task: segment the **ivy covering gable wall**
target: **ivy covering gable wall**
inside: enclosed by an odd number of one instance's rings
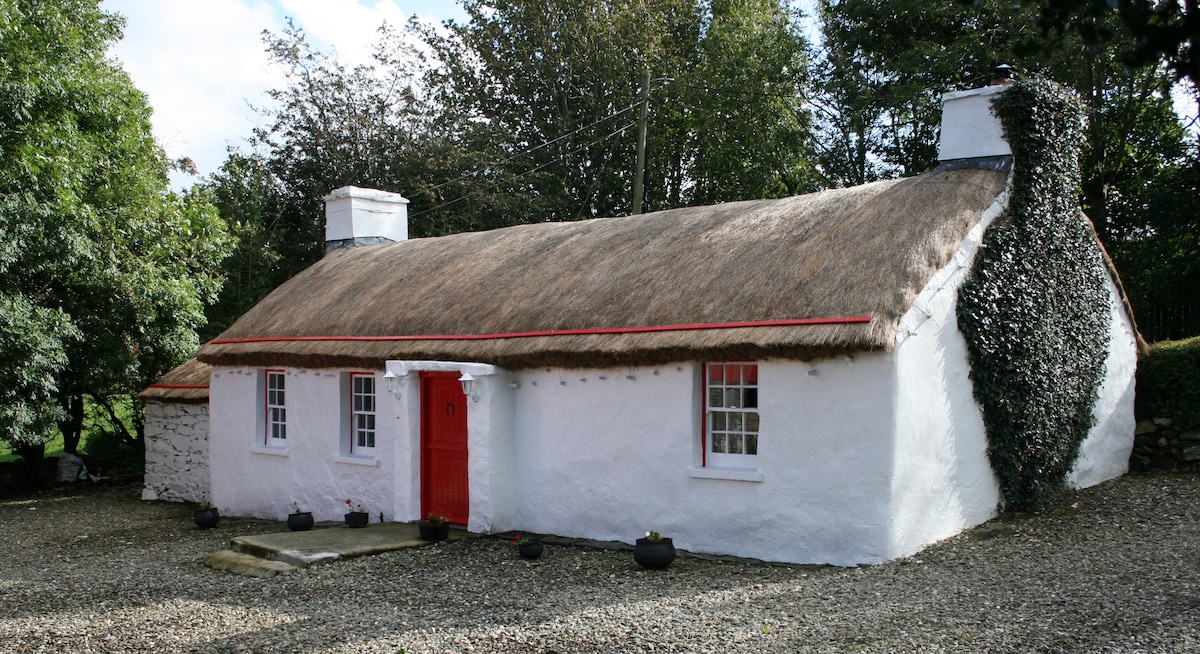
[[[1023,510],[1036,506],[1050,492],[1062,486],[1094,421],[1093,410],[1104,375],[1110,336],[1110,299],[1101,252],[1078,202],[1080,183],[1079,157],[1083,125],[1082,105],[1072,93],[1047,80],[1035,78],[1016,82],[994,100],[992,109],[1000,118],[1013,153],[1014,165],[1008,208],[987,232],[970,276],[958,293],[957,323],[967,342],[974,395],[982,410],[991,467],[999,479],[1004,509]]]

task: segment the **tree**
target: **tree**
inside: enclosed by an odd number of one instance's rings
[[[425,79],[436,98],[454,120],[448,125],[461,143],[478,142],[471,135],[484,124],[503,162],[488,181],[523,198],[516,220],[565,220],[630,213],[640,73],[649,72],[655,79],[649,130],[644,209],[652,210],[689,204],[772,196],[810,187],[808,115],[799,98],[806,75],[805,42],[785,4],[774,0],[660,0],[638,3],[549,0],[467,0],[468,23],[448,25],[449,34],[427,28],[423,33],[438,65]]]
[[[1132,47],[1124,49],[1120,56],[1121,63],[1134,68],[1155,67],[1163,63],[1176,79],[1188,78],[1196,90],[1200,90],[1200,49],[1195,41],[1200,34],[1200,6],[1193,0],[1019,0],[1020,7],[1034,13],[1040,39],[1028,39],[1021,44],[1025,50],[1040,50],[1045,43],[1072,33],[1090,45],[1103,45],[1114,40],[1122,40],[1126,34],[1133,42]],[[963,4],[978,5],[981,0],[957,0]]]
[[[215,268],[226,244],[225,229],[204,195],[169,193],[167,177],[169,163],[152,138],[146,101],[119,66],[105,58],[106,46],[121,36],[122,19],[99,9],[99,0],[0,0],[0,181],[0,361],[7,363],[2,413],[14,419],[0,422],[0,436],[35,466],[54,421],[63,435],[67,451],[76,450],[86,398],[115,413],[115,399],[136,392],[191,354],[197,344],[195,327],[203,322],[202,306],[220,288]]]

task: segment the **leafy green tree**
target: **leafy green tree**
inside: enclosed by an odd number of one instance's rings
[[[121,37],[121,19],[100,9],[98,0],[0,0],[0,221],[0,362],[5,363],[3,402],[0,436],[31,464],[37,464],[52,421],[57,422],[69,452],[77,447],[86,398],[112,410],[118,398],[135,392],[187,357],[197,345],[195,328],[203,322],[203,302],[213,299],[221,281],[214,273],[226,243],[224,226],[205,195],[169,193],[167,179],[168,161],[152,139],[146,100],[119,66],[105,58],[106,46]],[[129,438],[136,438],[137,424],[127,429]]]
[[[438,64],[427,78],[427,85],[455,120],[446,126],[465,144],[477,141],[470,134],[484,124],[503,164],[489,180],[493,187],[508,189],[525,200],[510,217],[518,221],[565,220],[630,213],[636,148],[634,128],[642,71],[655,77],[649,121],[644,209],[651,210],[695,203],[772,196],[810,187],[808,114],[799,99],[806,74],[805,42],[786,3],[770,0],[659,0],[635,3],[551,0],[469,0],[463,3],[469,19],[465,24],[450,24],[448,34],[430,28],[422,32]]]
[[[694,184],[688,195],[689,204],[710,204],[723,201],[788,196],[821,188],[812,163],[811,117],[799,101],[809,82],[806,43],[799,31],[798,15],[773,0],[713,0],[711,15],[699,45],[700,59],[694,71],[681,71],[689,85],[690,116],[688,145],[695,159],[687,174]]]

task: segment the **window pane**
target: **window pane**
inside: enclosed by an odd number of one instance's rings
[[[371,414],[362,416],[365,418],[365,428],[374,431],[375,427],[375,415]]]
[[[741,382],[741,367],[735,365],[727,366],[727,369],[725,375],[726,378],[725,383],[731,386],[739,385]]]
[[[747,388],[743,390],[744,404],[745,408],[757,408],[758,404],[757,400],[758,392],[758,388]]]
[[[362,399],[362,411],[373,412],[375,411],[375,406],[374,395],[365,395]]]
[[[751,433],[757,433],[759,430],[759,415],[756,413],[746,413],[744,417],[745,419],[745,424],[744,431]]]
[[[726,440],[726,435],[722,433],[713,434],[712,443],[712,451],[715,453],[724,453],[727,451]]]
[[[752,455],[757,455],[757,436],[753,434],[745,434],[745,454]]]
[[[742,370],[742,376],[744,385],[758,385],[758,374],[756,365],[745,365]]]
[[[724,366],[714,364],[708,366],[708,372],[709,382],[715,384],[721,384],[723,379],[723,372]]]
[[[743,428],[743,414],[739,413],[730,413],[728,417],[728,430],[732,432],[741,432]]]
[[[726,408],[740,408],[743,406],[742,401],[742,389],[730,388],[725,391]]]
[[[722,389],[718,388],[713,388],[709,390],[709,407],[724,407],[724,393]]]
[[[740,435],[730,434],[728,437],[728,453],[735,454],[742,454],[742,440]]]
[[[717,411],[711,414],[711,429],[714,431],[725,431],[727,427],[726,413]]]
[[[375,436],[373,432],[367,434],[366,439],[366,443],[364,447],[375,448]]]

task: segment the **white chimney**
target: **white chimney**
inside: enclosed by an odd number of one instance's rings
[[[408,235],[407,214],[408,200],[399,194],[350,186],[346,186],[335,190],[323,198],[326,204],[326,250],[407,240]]]
[[[1009,88],[1002,83],[986,87],[951,93],[943,95],[943,108],[939,149],[939,161],[998,156],[1011,156],[1011,150],[1007,142],[999,118],[991,111],[991,103],[995,96]]]

